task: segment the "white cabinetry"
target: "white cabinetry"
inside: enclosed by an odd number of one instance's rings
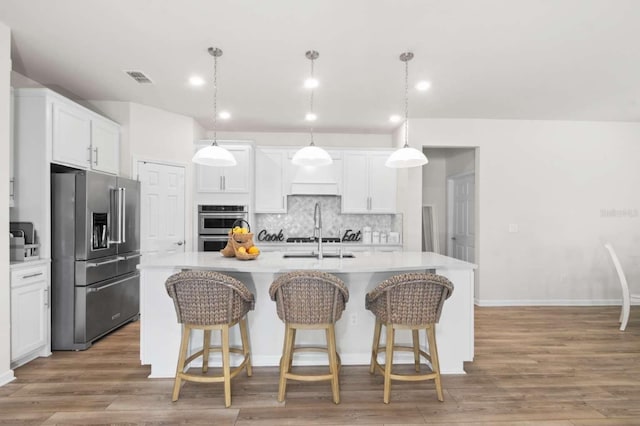
[[[13,88],[11,88],[10,101],[10,116],[9,121],[10,133],[9,146],[10,144],[9,161],[9,207],[14,207],[14,192],[15,188],[14,181],[15,183],[14,174],[14,109],[14,95]]]
[[[227,145],[220,143],[219,145],[230,151],[237,161],[237,165],[230,167],[220,167],[197,165],[197,191],[207,193],[249,193],[250,189],[250,171],[252,170],[251,157],[251,147],[248,145]],[[201,149],[204,145],[200,144],[196,149]]]
[[[289,153],[288,163],[290,180],[290,184],[287,193],[294,195],[341,195],[341,187],[343,171],[342,166],[342,152],[339,150],[332,150],[327,152],[332,157],[333,163],[329,165],[316,167],[300,166],[293,165],[291,161],[296,151],[292,149]]]
[[[91,111],[48,89],[15,89],[16,124],[20,130],[20,145],[28,138],[37,138],[31,142],[47,155],[46,161],[82,169],[88,169],[115,174],[119,174],[119,159],[120,125]],[[26,125],[33,128],[25,129]]]
[[[11,357],[12,369],[39,356],[50,356],[50,304],[48,262],[38,264],[20,264],[11,266]]]
[[[256,149],[255,180],[255,213],[286,213],[287,208],[286,199],[285,188],[287,165],[287,151],[283,149]]]
[[[343,151],[344,170],[342,200],[342,213],[358,213],[383,214],[396,212],[396,187],[397,183],[396,170],[383,165],[392,151]]]
[[[97,119],[92,119],[91,124],[91,169],[113,174],[119,174],[119,152],[120,130],[119,125],[109,121]]]
[[[54,100],[53,105],[53,124],[52,129],[53,133],[52,144],[52,161],[58,163],[86,169],[89,168],[91,159],[91,120],[88,111],[80,107],[70,103],[65,103],[59,100]]]

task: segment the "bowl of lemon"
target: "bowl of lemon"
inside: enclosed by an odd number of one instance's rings
[[[255,246],[251,246],[248,248],[243,247],[245,246],[241,246],[236,249],[236,250],[235,254],[237,259],[244,260],[250,260],[254,259],[258,257],[260,253],[260,250]]]

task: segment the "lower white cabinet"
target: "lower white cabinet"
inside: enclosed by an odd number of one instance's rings
[[[48,262],[35,265],[28,264],[12,265],[11,270],[11,363],[13,368],[23,364],[39,356],[48,356],[50,352],[50,300],[49,267]]]

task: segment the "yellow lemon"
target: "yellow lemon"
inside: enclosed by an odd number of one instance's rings
[[[241,232],[242,234],[246,234],[248,233],[248,229],[244,227],[242,229],[241,227]]]
[[[237,226],[232,229],[232,233],[241,233],[241,228],[238,226]]]
[[[238,248],[237,252],[240,253],[245,254],[247,252],[245,248],[246,247],[242,247],[242,246]]]
[[[260,253],[260,250],[255,246],[253,246],[249,248],[247,252],[250,254],[256,254]]]

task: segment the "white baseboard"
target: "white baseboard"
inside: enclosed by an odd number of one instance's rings
[[[13,370],[8,370],[0,375],[0,386],[3,386],[8,383],[14,380],[15,380],[15,378]]]
[[[623,300],[619,299],[555,299],[551,300],[547,299],[543,300],[537,299],[526,299],[504,300],[487,300],[475,299],[475,305],[482,307],[496,307],[519,306],[621,306]],[[632,305],[639,305],[639,303],[632,303]]]

